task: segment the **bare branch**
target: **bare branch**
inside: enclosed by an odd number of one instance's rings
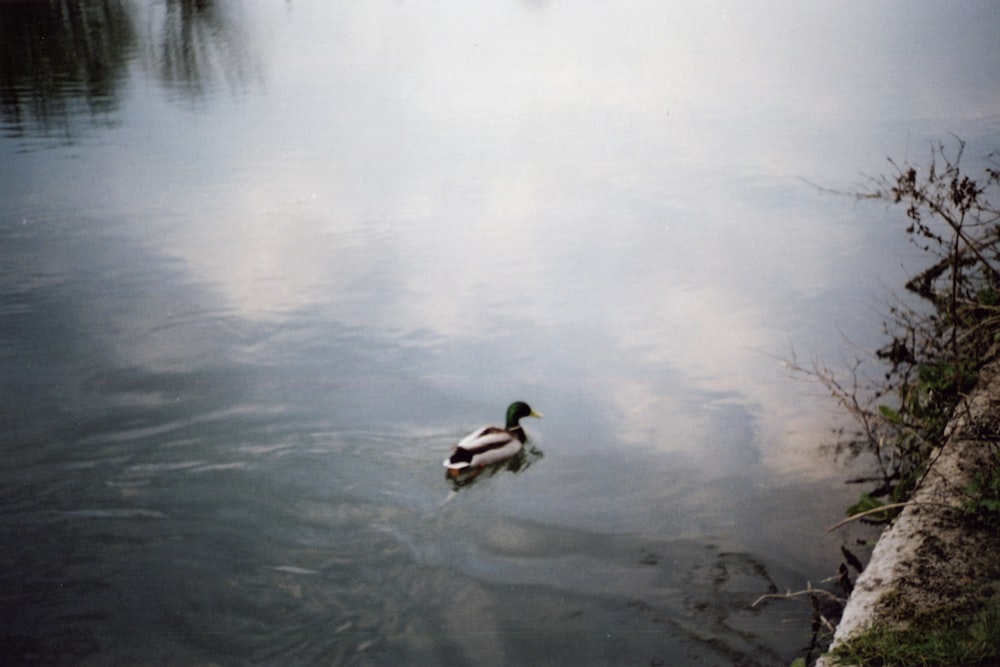
[[[812,588],[810,583],[807,582],[807,588],[799,591],[787,591],[783,594],[775,593],[771,593],[762,595],[751,604],[751,608],[755,608],[764,601],[768,599],[796,599],[802,596],[817,594],[824,596],[842,604],[846,603],[845,599],[823,589]]]

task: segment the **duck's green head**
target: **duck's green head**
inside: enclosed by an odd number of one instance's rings
[[[509,429],[518,427],[521,418],[528,417],[542,418],[542,414],[536,412],[526,403],[519,401],[511,404],[508,409],[506,419],[506,427]]]

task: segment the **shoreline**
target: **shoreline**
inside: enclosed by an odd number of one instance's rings
[[[916,615],[948,624],[958,611],[979,608],[1000,590],[1000,536],[989,530],[985,530],[960,516],[967,497],[963,491],[989,459],[990,449],[1000,443],[1000,352],[994,346],[979,374],[975,388],[957,407],[945,433],[945,442],[932,453],[929,470],[903,511],[879,537],[869,562],[860,575],[848,600],[828,651],[816,663],[817,667],[845,666],[828,653],[874,627],[893,630],[904,630]]]

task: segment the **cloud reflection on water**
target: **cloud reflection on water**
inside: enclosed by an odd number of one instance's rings
[[[137,93],[127,101],[144,112],[130,117],[115,140],[147,147],[148,162],[123,161],[114,151],[104,156],[101,208],[144,223],[134,231],[151,251],[179,262],[191,282],[209,287],[221,311],[251,322],[278,322],[292,314],[315,311],[317,319],[394,340],[420,333],[457,372],[487,340],[493,348],[476,359],[478,371],[515,385],[534,375],[530,368],[509,371],[511,357],[593,382],[620,417],[622,440],[678,449],[698,447],[725,408],[713,403],[717,395],[755,421],[759,446],[782,449],[792,396],[771,373],[790,337],[828,316],[823,300],[832,291],[875,282],[842,276],[868,242],[858,212],[838,213],[794,178],[838,178],[878,164],[911,130],[883,130],[873,119],[977,118],[998,101],[988,68],[967,69],[967,58],[947,46],[949,37],[961,33],[971,54],[979,43],[985,62],[997,59],[993,36],[982,30],[982,6],[942,24],[934,7],[899,18],[886,7],[839,7],[636,4],[471,8],[457,2],[428,9],[408,4],[291,6],[270,16],[266,89],[248,105],[224,100],[189,117],[167,112],[165,101]],[[213,87],[211,72],[228,62],[239,76],[258,69],[249,50],[233,48],[244,26],[215,45],[222,9],[192,13],[179,4],[182,24],[146,22],[182,59],[153,60],[186,91]],[[703,396],[707,411],[697,415],[681,398]],[[559,346],[557,360],[545,365],[546,347]],[[958,88],[964,95],[944,98],[938,91]],[[907,48],[919,37],[925,50]]]
[[[770,354],[833,349],[873,324],[852,319],[886,267],[886,232],[874,230],[869,213],[809,189],[797,176],[825,183],[884,166],[883,157],[949,130],[996,128],[997,68],[967,68],[968,61],[996,62],[995,6],[979,5],[944,22],[937,4],[869,6],[542,3],[531,6],[241,2],[146,3],[154,17],[138,21],[138,41],[162,34],[179,51],[159,62],[156,41],[132,51],[114,90],[115,124],[46,152],[12,138],[0,142],[5,334],[6,385],[12,542],[30,547],[7,572],[10,603],[41,638],[68,616],[83,620],[68,631],[110,648],[123,663],[169,654],[178,662],[288,658],[425,663],[553,655],[581,665],[598,655],[629,664],[690,650],[692,661],[725,654],[788,664],[754,638],[775,616],[745,610],[761,588],[802,580],[825,568],[829,542],[808,538],[818,519],[846,504],[810,489],[803,476],[830,474],[816,450],[832,420],[807,400]],[[488,476],[444,506],[440,461],[456,439],[514,398],[526,398],[548,415],[530,434],[545,456],[523,474]],[[491,634],[480,646],[466,621],[484,615]],[[48,595],[53,581],[86,586],[80,596]],[[801,636],[774,642],[795,651]]]

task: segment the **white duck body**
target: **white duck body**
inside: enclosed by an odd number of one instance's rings
[[[515,433],[492,426],[485,426],[462,439],[456,446],[454,452],[444,463],[445,467],[455,470],[485,466],[513,457],[522,449],[523,442],[515,436],[519,434],[523,439],[523,432],[519,427]]]

